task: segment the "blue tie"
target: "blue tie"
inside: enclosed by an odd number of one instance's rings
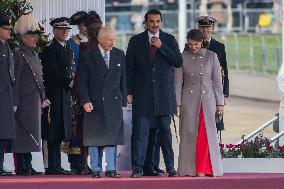
[[[106,64],[109,69],[109,57],[107,51],[104,52],[104,57],[103,57]]]

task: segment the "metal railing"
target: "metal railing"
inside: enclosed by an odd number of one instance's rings
[[[236,143],[237,145],[242,143],[243,141],[251,139],[253,137],[259,133],[261,133],[261,136],[263,136],[263,131],[268,127],[274,123],[278,118],[278,116],[274,116],[273,118],[269,120],[261,126],[249,134],[244,137],[239,141]],[[284,135],[284,131],[281,132],[271,138],[270,139],[270,143],[273,143],[274,142]]]
[[[235,8],[231,8],[231,15],[229,13],[227,9],[218,10],[218,12],[208,9],[206,14],[211,15],[218,14],[218,17],[222,19],[222,21],[218,23],[217,31],[222,32],[253,32],[260,31],[258,24],[258,19],[260,14],[264,13],[276,14],[274,9],[270,8],[248,8],[240,6]],[[129,5],[128,9],[116,11],[107,9],[106,6],[106,22],[108,25],[111,18],[118,18],[124,15],[124,20],[120,24],[130,24],[134,25],[138,24],[141,26],[140,29],[143,29],[142,20],[137,23],[133,17],[140,14],[141,20],[148,8],[141,5]],[[161,11],[163,19],[164,28],[173,30],[177,30],[178,18],[178,9],[165,9]],[[200,12],[198,8],[194,9],[186,9],[187,19],[187,28],[196,28],[196,23],[195,18],[199,16]],[[228,18],[232,16],[233,21],[231,27],[227,26],[229,25]],[[271,31],[270,27],[264,29],[265,32]],[[274,32],[281,32],[281,27],[280,27]],[[271,27],[277,20],[272,20]],[[277,19],[282,19],[280,18],[274,18]]]
[[[217,34],[213,37],[225,44],[226,49],[226,53],[228,66],[230,70],[234,70],[238,72],[242,72],[255,73],[270,76],[270,75],[274,76],[277,74],[280,67],[282,63],[282,38],[280,34],[275,35],[269,34],[252,34],[233,33],[226,35],[221,35]],[[126,31],[122,32],[117,32],[117,41],[116,46],[126,51],[130,37],[137,33],[132,31]],[[179,36],[175,32],[168,30],[164,30],[174,35],[177,40]]]

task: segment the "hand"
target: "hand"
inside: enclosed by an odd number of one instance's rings
[[[45,108],[49,106],[51,103],[48,99],[44,99],[41,104],[41,108]]]
[[[132,95],[127,95],[127,102],[128,104],[132,104]]]
[[[223,116],[224,112],[224,106],[217,106],[217,113],[221,116]]]
[[[152,46],[157,47],[155,48],[160,48],[162,44],[161,40],[158,38],[154,36],[155,37],[152,37],[150,42]]]
[[[181,106],[177,106],[177,112],[174,114],[178,117],[180,117],[181,113]]]
[[[93,106],[92,103],[88,102],[89,103],[85,103],[83,106],[84,110],[89,113],[90,112],[93,110]]]
[[[17,110],[17,106],[13,106],[13,108],[14,114]]]

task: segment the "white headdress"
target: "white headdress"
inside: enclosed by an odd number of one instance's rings
[[[41,33],[41,31],[38,22],[32,14],[26,14],[28,15],[23,15],[15,22],[14,31],[17,35],[18,34],[22,35],[28,33],[32,33],[36,34],[37,33]]]

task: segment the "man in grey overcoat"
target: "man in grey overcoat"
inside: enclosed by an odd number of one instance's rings
[[[5,15],[0,15],[0,121],[0,176],[12,175],[12,173],[10,172],[3,171],[4,153],[8,146],[10,139],[15,138],[15,127],[13,109],[13,104],[12,85],[14,81],[14,68],[13,55],[6,40],[10,39],[10,35],[12,27],[8,17],[4,16]]]
[[[103,150],[105,150],[107,166],[105,176],[115,178],[119,178],[120,176],[116,169],[116,159],[117,145],[122,145],[124,142],[124,132],[123,123],[122,106],[126,106],[126,88],[124,55],[123,51],[114,47],[115,39],[115,35],[110,27],[104,27],[99,31],[98,38],[99,44],[80,54],[79,63],[79,84],[80,102],[84,109],[83,122],[83,141],[84,145],[89,147],[89,151],[91,163],[91,167],[93,171],[92,177],[97,178],[101,177],[102,165],[102,158]]]

